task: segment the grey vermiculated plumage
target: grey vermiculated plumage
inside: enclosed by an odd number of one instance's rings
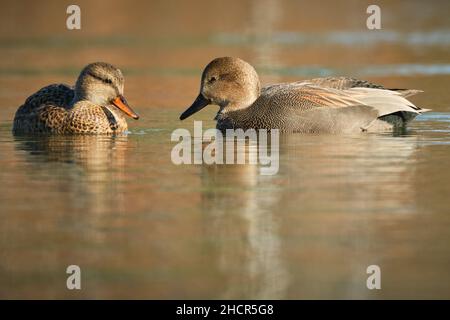
[[[275,84],[260,88],[258,75],[251,65],[238,58],[225,57],[213,60],[205,69],[202,75],[201,90],[200,95],[211,104],[215,104],[221,107],[216,117],[218,130],[233,129],[278,129],[285,132],[314,133],[343,133],[367,131],[386,131],[398,126],[404,126],[417,115],[428,110],[417,107],[405,98],[422,91],[409,89],[387,89],[380,85],[366,81],[345,77],[335,77],[319,78],[296,82]]]

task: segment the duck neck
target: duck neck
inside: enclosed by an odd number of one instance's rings
[[[72,107],[77,103],[81,101],[89,101],[84,93],[79,90],[78,91],[76,86],[74,92],[74,96],[71,103],[71,107]]]
[[[259,96],[259,92],[248,96],[247,99],[236,102],[228,101],[223,101],[225,102],[219,104],[220,109],[218,113],[219,114],[226,114],[235,112],[240,111],[244,111],[252,107],[252,106],[258,98]]]
[[[215,118],[217,122],[217,127],[220,129],[225,129],[232,128],[234,129],[239,128],[246,129],[251,127],[252,117],[252,113],[254,102],[249,105],[245,106],[241,106],[234,108],[230,108],[228,107],[224,109],[219,110]]]

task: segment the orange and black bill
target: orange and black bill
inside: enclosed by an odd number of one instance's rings
[[[181,120],[183,120],[195,113],[199,111],[205,107],[209,104],[210,104],[210,100],[207,99],[200,93],[196,99],[190,107],[181,114],[180,119]]]
[[[121,95],[118,95],[111,103],[127,115],[131,117],[136,120],[139,119],[139,115],[133,111],[129,105],[128,104],[125,98]]]

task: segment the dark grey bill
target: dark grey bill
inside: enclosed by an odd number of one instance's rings
[[[205,107],[209,104],[210,104],[210,100],[207,99],[200,93],[191,106],[181,114],[180,119],[181,120],[183,120],[195,113],[199,111]]]

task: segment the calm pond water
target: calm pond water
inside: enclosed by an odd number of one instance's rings
[[[344,298],[450,298],[450,169],[450,40],[449,1],[436,1],[434,6],[420,1],[381,2],[383,27],[381,31],[366,30],[366,5],[359,2],[271,1],[217,2],[212,1],[147,3],[99,2],[78,1],[82,9],[82,30],[65,30],[66,6],[51,1],[33,2],[22,1],[5,4],[0,18],[0,99],[0,298],[271,298],[275,299]],[[413,122],[407,132],[399,134],[366,134],[346,136],[310,135],[283,135],[280,140],[280,165],[278,175],[261,176],[257,165],[174,165],[169,157],[174,144],[169,137],[176,127],[193,131],[193,118],[180,123],[178,116],[197,95],[201,70],[213,57],[226,55],[239,56],[255,65],[264,84],[331,75],[351,75],[394,87],[418,88],[425,92],[410,99],[420,106],[434,109]],[[125,96],[142,117],[139,121],[129,121],[130,134],[121,136],[14,137],[10,132],[15,110],[28,95],[50,82],[73,83],[82,65],[99,60],[111,62],[123,70],[126,81]],[[82,271],[82,291],[66,290],[67,265],[78,264]],[[382,268],[382,290],[366,289],[366,267],[375,264]],[[214,127],[215,107],[210,107],[193,117],[204,121],[204,127]]]

